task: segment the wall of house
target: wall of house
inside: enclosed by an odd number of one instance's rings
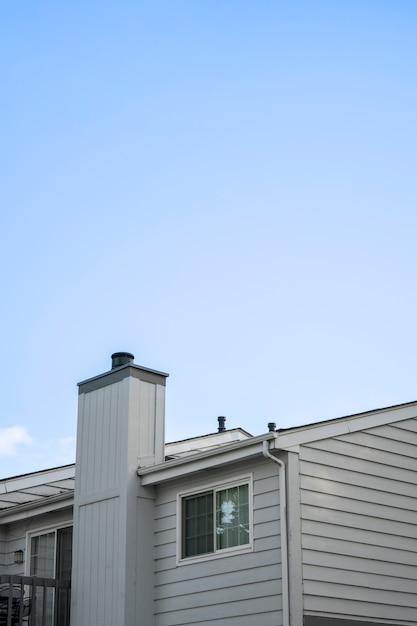
[[[300,466],[303,562],[304,606],[305,613],[318,616],[325,615],[349,619],[366,619],[388,623],[417,625],[417,419],[411,419],[304,445],[300,449]]]
[[[72,524],[72,508],[57,510],[41,515],[32,515],[20,521],[9,524],[3,528],[4,546],[4,552],[1,553],[4,560],[4,567],[1,572],[5,574],[20,575],[29,575],[28,549],[27,542],[28,532],[34,532],[51,529],[61,526]],[[14,564],[14,552],[18,550],[23,550],[25,560],[23,564]],[[0,542],[2,536],[0,530]]]
[[[200,473],[184,481],[158,488],[156,500],[155,545],[155,626],[174,626],[179,625],[198,626],[276,626],[282,624],[279,485],[277,465],[260,457],[258,461],[214,471]],[[181,490],[194,488],[198,491],[208,484],[241,477],[253,472],[253,552],[210,558],[203,562],[177,564],[177,495]]]

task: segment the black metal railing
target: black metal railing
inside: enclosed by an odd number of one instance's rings
[[[70,626],[70,581],[43,578],[30,576],[0,575],[0,626]]]

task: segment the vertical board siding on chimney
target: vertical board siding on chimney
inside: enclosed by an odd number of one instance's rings
[[[92,616],[100,615],[101,626],[113,626],[118,623],[118,615],[120,611],[117,601],[123,594],[123,589],[118,588],[119,578],[113,575],[113,568],[118,549],[119,517],[118,497],[85,505],[80,508],[80,537],[79,550],[83,555],[84,567],[73,582],[76,587],[79,608],[78,615],[79,623],[88,624],[96,623]],[[106,550],[95,550],[97,543],[106,545]]]
[[[300,451],[304,601],[305,611],[312,615],[330,614],[353,619],[359,617],[383,621],[390,619],[399,624],[417,624],[417,462],[415,454],[417,442],[417,419],[411,419],[389,426],[381,426],[303,445]]]
[[[104,387],[80,396],[80,403],[83,403],[83,412],[84,418],[78,427],[78,438],[82,440],[83,446],[83,454],[78,457],[77,463],[81,466],[79,470],[80,480],[80,494],[86,494],[100,491],[117,486],[120,481],[121,434],[119,430],[118,414],[121,408],[119,405],[122,400],[119,390],[120,383]]]
[[[78,623],[93,624],[98,614],[102,626],[113,626],[118,623],[122,609],[120,602],[122,595],[119,559],[120,529],[120,486],[122,461],[126,454],[122,447],[125,426],[119,418],[124,409],[125,395],[120,389],[127,386],[127,380],[114,384],[105,386],[80,396],[83,419],[79,421],[78,432],[79,441],[77,461],[80,479],[79,504],[74,513],[78,516],[78,553],[75,557],[75,561],[84,563],[82,567],[77,567],[77,574],[73,583],[77,586],[73,591],[77,598],[77,605],[74,611]]]
[[[157,386],[135,379],[131,381],[132,387],[132,392],[135,397],[137,406],[141,416],[140,423],[138,419],[137,441],[135,445],[141,460],[147,459],[154,456],[155,452],[155,413]]]
[[[164,461],[164,441],[163,437],[164,407],[164,388],[160,385],[156,385],[137,379],[130,379],[130,410],[133,422],[138,427],[134,430],[135,438],[129,440],[128,444],[136,453],[131,455],[131,459],[134,463],[133,470],[137,469],[138,465],[144,466]]]
[[[280,514],[278,474],[277,465],[261,459],[250,466],[230,468],[192,477],[181,483],[158,489],[156,503],[155,540],[155,626],[243,626],[275,626],[282,623]],[[185,488],[199,490],[203,484],[232,479],[242,473],[253,472],[253,526],[254,548],[252,552],[224,556],[200,562],[177,565],[177,493]]]

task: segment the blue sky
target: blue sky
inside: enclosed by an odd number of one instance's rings
[[[0,361],[0,478],[74,461],[78,382],[108,370],[112,351],[133,351],[136,363],[170,373],[167,389],[167,441],[216,431],[217,415],[226,415],[228,428],[240,426],[256,435],[266,431],[269,421],[288,427],[417,399],[416,365],[416,183],[417,145],[416,111],[417,5],[412,0],[302,1],[187,0],[100,2],[4,2],[0,3],[1,119],[0,247],[2,296],[2,357]]]

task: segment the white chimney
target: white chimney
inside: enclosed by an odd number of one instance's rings
[[[112,369],[104,374],[79,383],[79,397],[74,512],[73,575],[71,621],[72,626],[136,626],[137,616],[141,615],[141,623],[152,624],[152,575],[153,492],[140,486],[136,470],[140,467],[164,462],[164,421],[165,385],[167,374],[133,364],[133,355],[124,352],[112,354]]]

